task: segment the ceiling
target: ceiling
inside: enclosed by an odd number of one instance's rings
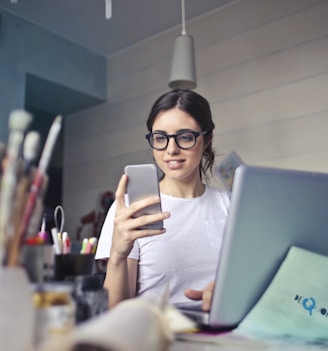
[[[130,46],[154,36],[173,27],[181,27],[181,0],[112,0],[112,19],[105,19],[105,0],[0,0],[0,8],[36,24],[97,53],[107,57]],[[185,0],[185,14],[186,22],[234,2],[233,0]]]

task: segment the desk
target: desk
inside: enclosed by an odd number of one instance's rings
[[[305,345],[301,344],[271,344],[264,342],[259,341],[259,343],[252,344],[246,341],[244,342],[233,343],[229,344],[225,342],[220,344],[180,340],[176,340],[168,347],[167,351],[328,351],[328,346]],[[56,351],[60,350],[65,351],[73,350],[72,348],[68,348],[64,346],[66,342],[60,341],[65,339],[65,336],[56,335],[55,337],[49,339],[45,347],[38,350],[39,351]]]
[[[312,345],[299,342],[290,343],[284,342],[270,342],[266,340],[256,339],[251,339],[235,333],[224,333],[226,334],[204,336],[213,342],[195,341],[177,340],[170,345],[169,351],[246,351],[319,351],[328,350],[328,345]]]
[[[169,351],[214,351],[223,350],[222,346],[213,344],[197,343],[181,341],[175,341],[169,349]],[[229,349],[229,351],[239,351],[241,350],[237,350]],[[224,351],[228,351],[225,347]]]
[[[214,344],[199,343],[183,341],[175,341],[171,346],[168,351],[263,351],[319,351],[328,350],[328,347],[312,345],[288,345],[290,344],[273,345],[262,348],[252,348],[233,345],[230,346]]]
[[[177,341],[173,343],[169,349],[169,351],[216,351],[220,350],[229,351],[243,351],[239,349],[233,349],[231,348],[227,349],[224,345],[224,347],[220,345],[214,344],[199,343],[183,341]]]
[[[153,310],[147,308],[142,304],[134,304],[132,300],[124,304],[123,303],[112,311],[87,322],[72,330],[72,334],[56,335],[47,339],[46,344],[40,351],[71,351],[75,349],[73,346],[77,344],[81,344],[99,345],[99,342],[108,347],[115,345],[121,345],[119,349],[136,350],[163,350],[160,346],[164,341],[164,337],[168,336],[160,326],[157,313],[153,314]],[[328,351],[328,346],[305,345],[300,343],[275,343],[264,340],[250,338],[245,336],[239,331],[219,333],[193,333],[177,334],[177,339],[168,345],[165,351],[287,351]]]

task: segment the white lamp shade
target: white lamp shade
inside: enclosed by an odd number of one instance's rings
[[[194,48],[194,44],[193,37],[187,34],[182,34],[177,36],[175,40],[174,49],[172,59],[171,70],[169,82],[169,87],[173,89],[177,88],[188,89],[194,89],[196,86],[196,72],[195,67]]]

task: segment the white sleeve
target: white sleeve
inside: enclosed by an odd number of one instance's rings
[[[114,225],[114,219],[116,211],[116,201],[114,201],[107,213],[104,223],[102,227],[96,252],[95,259],[108,259],[112,242],[113,229]]]

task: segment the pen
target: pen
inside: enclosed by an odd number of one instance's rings
[[[96,237],[92,237],[88,239],[84,239],[83,242],[82,253],[85,254],[94,254],[96,250],[97,243],[97,239]]]
[[[84,238],[82,242],[82,245],[80,253],[83,254],[87,253],[86,252],[87,247],[88,243],[88,239],[86,238]]]
[[[60,254],[62,253],[61,250],[58,238],[58,232],[56,228],[54,226],[51,230],[51,232],[53,243],[54,250],[55,254],[59,255]]]
[[[67,254],[70,253],[70,249],[71,243],[69,236],[67,232],[63,232],[62,238],[63,254]]]
[[[38,236],[45,244],[48,240],[48,233],[46,231],[46,216],[44,213],[42,220],[41,228],[39,232],[38,231]]]

